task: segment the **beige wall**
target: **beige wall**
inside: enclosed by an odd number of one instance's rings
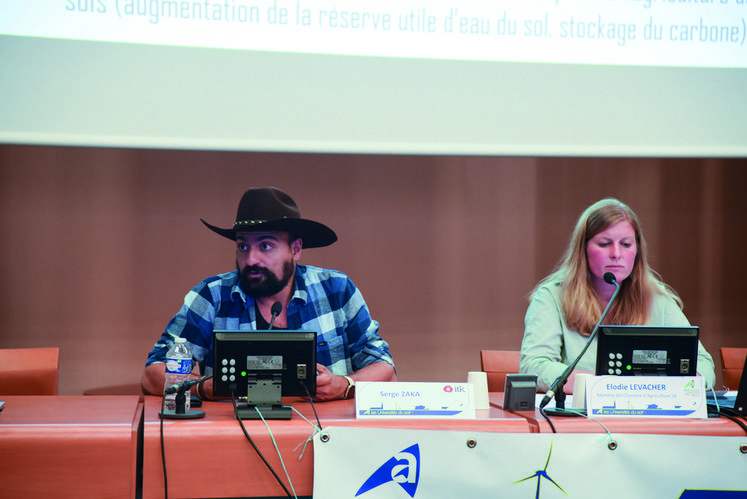
[[[61,348],[60,394],[78,394],[89,388],[138,382],[146,355],[190,287],[205,277],[234,268],[232,243],[203,228],[200,217],[222,227],[232,224],[239,195],[249,186],[274,185],[289,191],[299,204],[304,216],[328,223],[341,238],[333,247],[305,251],[302,262],[342,270],[360,287],[393,350],[401,381],[466,380],[466,371],[479,369],[479,349],[519,349],[528,292],[558,261],[577,217],[590,202],[613,195],[630,204],[640,217],[649,240],[651,263],[683,297],[690,322],[701,326],[701,338],[718,363],[718,346],[747,346],[741,311],[745,308],[747,203],[747,160],[445,157],[291,154],[17,146],[0,146],[0,308],[0,347],[57,346]]]

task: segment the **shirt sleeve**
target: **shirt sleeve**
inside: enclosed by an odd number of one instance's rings
[[[372,319],[367,305],[361,293],[350,279],[342,272],[308,266],[299,266],[296,297],[290,303],[288,309],[289,327],[317,331],[317,362],[328,367],[333,374],[346,375],[376,362],[386,362],[394,366],[387,342],[379,336],[379,323]]]
[[[661,295],[657,295],[654,304],[654,308],[650,325],[682,326],[689,326],[690,324],[684,313],[677,303],[670,296]],[[716,379],[714,361],[701,342],[699,341],[698,346],[697,373],[705,378],[704,380],[707,388],[712,388],[715,384]]]
[[[542,286],[533,296],[525,316],[525,330],[521,348],[520,363],[520,372],[534,374],[538,376],[537,386],[540,391],[547,391],[555,380],[561,375],[567,366],[563,361],[562,353],[565,349],[563,339],[564,322],[562,308],[559,302],[547,286]]]
[[[165,362],[167,353],[177,337],[184,337],[187,341],[189,347],[195,360],[203,365],[207,354],[211,348],[213,324],[215,319],[215,299],[209,287],[204,281],[188,292],[180,309],[169,322],[166,328],[148,355],[146,362],[146,366],[154,363]]]
[[[350,318],[346,327],[347,335],[350,342],[351,361],[353,372],[376,362],[386,362],[394,366],[387,342],[383,340],[379,334],[379,323],[371,318],[369,310],[359,290],[355,290],[345,306],[346,314]]]

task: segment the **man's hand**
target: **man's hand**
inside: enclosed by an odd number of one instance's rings
[[[321,364],[317,364],[317,390],[315,400],[321,401],[339,399],[343,398],[348,388],[348,380],[343,376],[334,374],[327,368]],[[355,382],[362,381],[396,381],[396,374],[394,368],[391,364],[384,362],[375,362],[349,375]]]
[[[339,399],[343,397],[348,386],[348,382],[343,376],[335,375],[324,366],[320,364],[317,364],[317,382],[316,395],[313,400],[321,401]]]

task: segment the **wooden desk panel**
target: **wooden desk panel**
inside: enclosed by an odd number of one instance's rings
[[[168,474],[168,490],[170,498],[224,497],[281,497],[285,493],[245,437],[234,414],[232,404],[227,402],[206,402],[201,409],[207,414],[203,420],[164,420],[164,441]],[[354,400],[317,403],[316,408],[323,426],[343,426],[496,432],[528,433],[530,429],[526,419],[495,408],[477,411],[477,419],[470,420],[355,420]],[[304,442],[312,436],[312,427],[295,413],[290,421],[267,421],[278,444],[297,496],[311,496],[313,488],[313,446],[310,441],[299,461]],[[159,430],[160,397],[146,397],[144,422],[143,499],[164,497]],[[257,446],[287,486],[287,480],[263,421],[244,420],[244,425]],[[284,401],[290,403],[310,421],[315,422],[311,403],[298,399]]]
[[[602,423],[610,432],[618,433],[683,435],[710,436],[745,436],[744,430],[733,422],[726,418],[691,419],[687,418],[603,417],[597,417],[598,421]],[[599,423],[584,417],[549,416],[558,433],[604,433],[605,431]],[[533,430],[542,433],[552,432],[552,428],[542,416],[537,408],[533,411],[519,411],[512,413],[526,418]],[[492,407],[501,408],[503,403],[503,393],[490,393],[489,398]]]
[[[91,397],[81,396],[2,396],[6,406],[0,414],[0,496],[12,497],[134,498],[136,493],[137,435],[142,407],[138,396]]]

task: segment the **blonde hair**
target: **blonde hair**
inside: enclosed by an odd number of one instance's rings
[[[569,328],[585,336],[590,335],[602,312],[602,307],[588,267],[586,247],[589,240],[599,233],[622,221],[628,221],[634,229],[637,250],[632,273],[620,284],[621,289],[605,320],[605,324],[615,324],[638,325],[647,323],[654,295],[659,294],[670,296],[682,308],[682,303],[675,291],[663,282],[656,272],[649,267],[647,257],[647,247],[638,218],[628,206],[614,198],[605,198],[588,207],[580,217],[573,232],[569,245],[561,262],[554,272],[540,282],[531,295],[543,284],[555,284],[561,286],[561,300],[566,322]]]

